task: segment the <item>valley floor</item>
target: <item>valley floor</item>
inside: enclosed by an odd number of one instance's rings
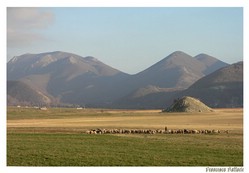
[[[211,113],[163,113],[159,110],[115,110],[93,109],[81,109],[83,110],[60,108],[50,108],[47,110],[42,110],[31,108],[19,108],[9,107],[7,113],[7,165],[10,166],[243,166],[243,109],[217,109]],[[84,134],[86,130],[99,128],[148,129],[164,129],[166,125],[168,129],[217,129],[223,131],[227,131],[230,133],[210,134],[157,134],[153,135],[145,134],[114,134],[94,135]]]

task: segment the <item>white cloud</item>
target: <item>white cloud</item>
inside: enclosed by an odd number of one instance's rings
[[[17,47],[27,45],[32,43],[35,41],[40,41],[46,39],[39,31],[45,29],[53,23],[54,19],[54,15],[52,12],[43,10],[42,8],[36,8],[26,7],[28,8],[20,7],[8,7],[7,10],[7,46],[10,47]]]

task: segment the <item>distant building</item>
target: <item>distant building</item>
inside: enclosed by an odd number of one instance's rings
[[[43,110],[47,110],[47,108],[45,107],[41,107],[38,109]]]

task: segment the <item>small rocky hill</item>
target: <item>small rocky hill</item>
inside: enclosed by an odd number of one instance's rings
[[[195,98],[187,96],[185,96],[180,99],[178,99],[174,100],[174,102],[171,106],[164,110],[162,111],[165,112],[212,112],[213,110],[209,107],[207,106],[199,100]]]

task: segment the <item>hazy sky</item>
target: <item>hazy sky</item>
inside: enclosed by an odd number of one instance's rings
[[[132,74],[136,73],[148,67],[157,62],[176,50],[180,50],[192,56],[195,56],[200,53],[206,53],[228,63],[234,63],[243,59],[243,8],[236,8],[228,7],[198,8],[182,7],[134,8],[115,7],[109,8],[70,8],[66,7],[62,8],[14,8],[12,7],[7,9],[7,56],[8,60],[14,56],[26,53],[38,53],[54,51],[64,51],[77,54],[81,56],[92,56],[109,65],[122,71]]]

